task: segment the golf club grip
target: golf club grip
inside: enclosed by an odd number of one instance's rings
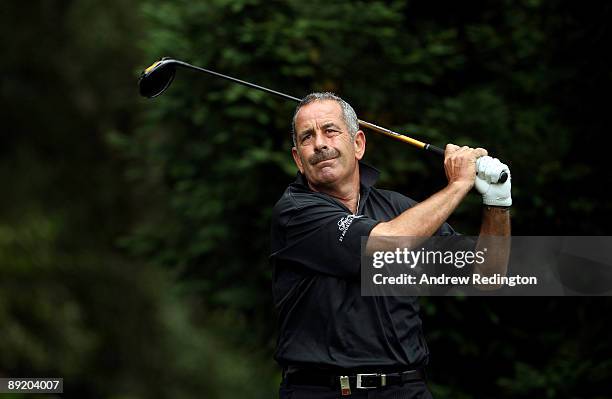
[[[438,147],[431,144],[427,144],[424,148],[429,151],[439,155],[444,156],[444,151],[443,149]]]

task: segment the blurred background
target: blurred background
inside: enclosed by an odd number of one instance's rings
[[[612,9],[610,2],[540,1],[327,1],[213,0],[205,1],[105,0],[36,0],[3,2],[0,25],[4,45],[1,59],[0,224],[0,377],[64,377],[65,397],[124,399],[141,398],[268,398],[276,396],[281,373],[272,358],[276,335],[276,320],[271,298],[268,233],[271,208],[296,174],[290,154],[290,123],[294,104],[220,80],[180,70],[169,92],[154,101],[140,98],[136,85],[139,72],[164,55],[174,57],[297,96],[317,90],[335,91],[351,103],[361,118],[441,146],[448,142],[484,147],[510,166],[513,177],[513,234],[518,235],[607,235],[611,208],[608,134],[612,75],[609,61]],[[611,298],[567,298],[423,298],[423,321],[431,352],[430,383],[436,398],[612,398],[612,345],[607,328],[612,310]],[[366,161],[383,171],[378,185],[422,200],[446,185],[441,159],[370,132]],[[478,234],[481,200],[473,193],[448,221],[464,234]],[[36,398],[32,395],[3,395],[8,398]]]

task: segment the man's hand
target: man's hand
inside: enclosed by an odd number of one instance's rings
[[[476,148],[476,149],[465,146],[461,147],[451,144],[447,144],[445,151],[445,156],[444,165],[447,178],[449,185],[456,183],[465,187],[466,190],[470,190],[474,186],[476,175],[476,160],[488,154],[487,150],[480,148]]]
[[[483,156],[477,160],[477,175],[475,181],[475,185],[478,192],[482,195],[484,205],[499,206],[507,207],[512,205],[511,190],[511,175],[508,166],[502,163],[496,158],[492,158],[488,156]],[[502,184],[497,183],[500,176],[503,171],[507,172],[508,177],[506,181]]]

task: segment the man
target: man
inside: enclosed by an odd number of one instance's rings
[[[279,397],[330,398],[341,397],[430,398],[421,368],[427,364],[429,352],[424,340],[416,297],[360,296],[360,263],[361,237],[379,237],[452,235],[457,234],[445,221],[476,183],[485,203],[480,235],[510,236],[509,207],[511,203],[509,178],[505,184],[488,184],[491,173],[508,167],[487,156],[487,150],[446,145],[444,165],[448,182],[445,188],[418,204],[404,195],[372,187],[379,172],[360,162],[365,153],[366,141],[352,106],[331,93],[313,93],[304,98],[297,107],[293,119],[293,157],[299,171],[296,181],[289,186],[273,210],[271,238],[272,242],[271,262],[274,268],[273,294],[279,317],[279,335],[275,357],[284,370]],[[484,274],[505,273],[507,254],[503,254],[476,272]],[[479,174],[477,179],[476,160],[482,157]]]

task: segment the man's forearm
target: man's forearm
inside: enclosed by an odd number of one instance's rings
[[[448,218],[468,192],[471,187],[465,184],[459,182],[450,184],[443,189],[417,205],[405,211],[391,221],[380,223],[372,230],[370,236],[388,236],[392,237],[407,236],[411,236],[428,237],[434,234],[438,229]]]
[[[490,276],[496,274],[506,275],[510,251],[511,233],[510,216],[510,212],[509,208],[505,208],[485,206],[483,210],[483,216],[480,233],[476,249],[478,251],[483,251],[486,247],[486,261],[481,265],[475,265],[474,272],[484,276]],[[498,288],[498,286],[482,286],[481,289],[493,289]]]
[[[499,207],[487,206],[485,205],[483,209],[483,216],[480,233],[481,236],[510,236],[511,232],[510,223],[510,207]]]

